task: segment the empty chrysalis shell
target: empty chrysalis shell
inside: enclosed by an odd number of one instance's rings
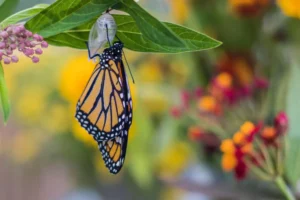
[[[115,35],[116,35],[117,27],[116,23],[113,17],[109,13],[105,13],[97,19],[96,23],[93,26],[90,32],[89,37],[89,41],[88,43],[91,56],[96,55],[100,48],[101,48],[105,46],[108,41],[108,39],[111,44],[114,39]]]

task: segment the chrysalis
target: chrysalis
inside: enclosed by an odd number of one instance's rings
[[[96,55],[100,48],[101,48],[105,46],[109,38],[109,42],[112,43],[116,34],[117,28],[116,23],[114,19],[109,13],[105,13],[97,19],[96,23],[93,26],[90,32],[89,36],[89,40],[88,44],[91,56]]]

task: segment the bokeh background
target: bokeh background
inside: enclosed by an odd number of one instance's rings
[[[299,29],[300,7],[298,0],[190,0],[139,0],[140,4],[161,20],[181,24],[204,33],[223,42],[221,47],[208,51],[173,55],[157,54],[146,54],[125,50],[136,84],[130,83],[134,107],[134,121],[129,133],[129,142],[125,165],[118,175],[111,175],[105,167],[95,142],[79,125],[74,117],[76,103],[95,65],[87,56],[87,52],[68,48],[49,47],[40,58],[40,62],[36,65],[22,55],[18,64],[4,65],[12,111],[11,116],[6,126],[0,123],[0,200],[62,200],[159,199],[163,200],[174,199],[182,200],[237,199],[255,198],[270,199],[281,199],[276,188],[251,178],[246,181],[236,181],[233,174],[223,172],[219,147],[220,141],[231,136],[244,121],[266,119],[269,114],[267,102],[271,82],[276,86],[284,85],[280,81],[285,72],[285,67],[290,64],[291,57],[296,57],[300,39]],[[52,3],[45,0],[8,0],[0,8],[0,18],[39,3]]]

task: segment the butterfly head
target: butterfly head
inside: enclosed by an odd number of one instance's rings
[[[119,42],[115,42],[112,47],[115,47],[117,49],[121,49],[125,46],[124,45],[122,42],[118,41]]]
[[[111,47],[104,50],[104,55],[110,55],[116,57],[114,56],[121,57],[122,55],[122,50],[124,46],[123,43],[119,42],[115,42]]]

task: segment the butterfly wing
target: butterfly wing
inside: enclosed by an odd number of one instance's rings
[[[124,68],[123,62],[120,60],[121,61],[117,62],[118,68],[122,78],[124,86],[124,93],[127,93],[127,96],[125,96],[125,125],[124,130],[120,131],[120,135],[110,140],[106,141],[100,141],[98,142],[99,148],[102,154],[103,159],[107,168],[108,168],[111,173],[116,174],[120,171],[123,165],[125,158],[128,139],[128,132],[132,122],[132,101],[127,77]]]
[[[108,140],[120,135],[120,131],[124,129],[127,114],[126,105],[126,100],[125,95],[127,91],[122,80],[122,74],[120,73],[117,65],[121,63],[111,59],[112,60],[106,60],[100,63],[95,69],[82,95],[78,102],[77,107],[76,116],[75,116],[80,123],[82,127],[86,129],[96,140]]]
[[[78,102],[77,107],[76,117],[82,126],[91,134],[98,143],[104,161],[106,166],[110,171],[112,173],[117,174],[121,169],[125,160],[128,137],[128,132],[132,122],[132,102],[129,85],[123,65],[121,52],[124,45],[115,43],[113,47],[106,49],[101,57],[101,61],[94,71],[83,93]]]
[[[99,141],[98,143],[100,152],[102,153],[102,156],[106,166],[109,170],[111,173],[116,174],[120,171],[124,163],[126,152],[128,137],[128,129],[124,130],[122,130],[120,136],[118,136],[112,139],[105,141]]]

